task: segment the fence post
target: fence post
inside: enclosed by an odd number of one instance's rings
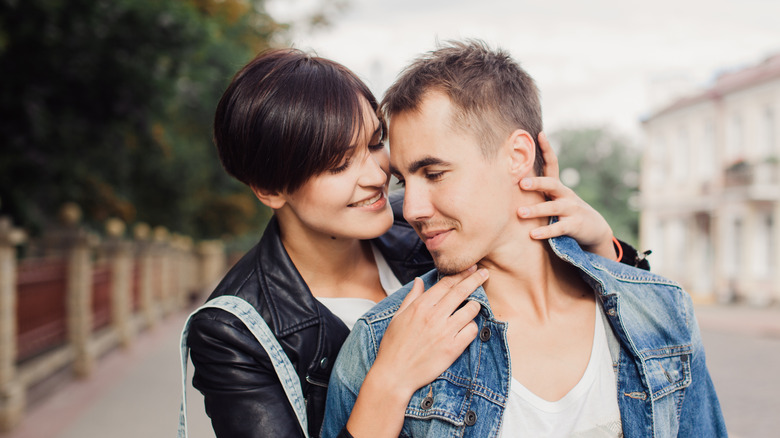
[[[69,339],[75,352],[74,371],[78,377],[87,377],[94,368],[95,356],[91,343],[92,321],[92,272],[91,247],[96,238],[90,235],[78,225],[81,219],[81,209],[76,204],[66,203],[61,209],[60,218],[65,226],[66,252],[68,266],[67,295],[66,305],[67,309]]]
[[[224,243],[218,240],[202,241],[198,246],[200,279],[199,290],[207,290],[215,286],[215,283],[224,275],[226,268],[226,260]]]
[[[177,309],[184,309],[191,305],[191,297],[193,278],[195,271],[191,266],[192,250],[192,241],[188,237],[181,235],[176,235],[173,244],[175,258],[174,265],[176,273],[176,305]]]
[[[133,229],[137,248],[137,262],[139,267],[140,307],[144,325],[150,328],[155,326],[158,318],[158,309],[156,309],[154,301],[154,292],[153,275],[154,261],[152,252],[152,245],[150,241],[151,235],[151,229],[146,223],[137,223]]]
[[[13,227],[9,218],[0,217],[0,430],[6,431],[12,429],[22,419],[25,403],[25,388],[16,378],[16,354],[17,350],[16,339],[16,276],[17,272],[15,247],[23,242],[26,238],[24,232]]]
[[[105,227],[108,238],[105,245],[110,260],[111,278],[111,312],[113,325],[117,332],[122,347],[127,347],[131,344],[134,333],[131,319],[132,313],[132,292],[131,288],[132,278],[132,259],[127,242],[122,239],[127,225],[121,220],[114,217],[106,221]]]
[[[157,261],[159,272],[159,276],[155,285],[156,292],[157,306],[164,317],[173,312],[171,296],[173,292],[171,285],[172,276],[171,269],[172,266],[171,261],[172,251],[170,243],[170,233],[164,226],[156,226],[153,231],[153,236],[155,243],[155,254]]]

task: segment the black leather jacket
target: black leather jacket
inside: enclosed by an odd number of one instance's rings
[[[315,299],[283,247],[276,218],[272,218],[259,243],[242,258],[226,275],[208,299],[223,295],[237,295],[252,304],[268,324],[297,372],[301,383],[306,404],[310,437],[319,437],[325,409],[327,385],[333,364],[349,330],[342,321]],[[267,355],[246,327],[233,315],[217,309],[203,309],[191,319],[188,343],[195,370],[192,384],[204,394],[205,407],[217,436],[221,438],[266,437],[295,437],[302,436],[297,420]],[[404,220],[402,214],[402,192],[394,192],[390,197],[395,219],[393,227],[384,235],[372,241],[382,253],[396,276],[403,285],[433,268],[432,259],[413,229]],[[624,243],[624,256],[622,262],[635,265],[636,251]]]
[[[327,385],[332,367],[342,344],[349,332],[345,324],[314,298],[282,245],[275,216],[268,225],[259,243],[230,270],[209,298],[225,295],[237,295],[252,304],[268,324],[299,375],[307,408],[309,436],[318,437],[325,409]],[[192,385],[204,394],[205,407],[218,437],[293,437],[302,436],[297,420],[267,355],[246,327],[233,315],[217,309],[204,309],[196,314],[191,321],[188,343],[195,371]],[[432,259],[415,232],[402,218],[402,193],[393,193],[390,198],[395,218],[394,226],[385,234],[372,242],[382,253],[394,273],[403,285],[433,268]]]

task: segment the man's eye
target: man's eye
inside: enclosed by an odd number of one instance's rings
[[[435,181],[439,180],[443,175],[444,172],[429,172],[431,173],[427,173],[425,176],[428,180]]]

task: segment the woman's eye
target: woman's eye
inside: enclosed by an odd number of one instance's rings
[[[370,145],[368,146],[369,150],[373,152],[375,151],[379,151],[383,149],[384,149],[384,142],[381,141],[377,143],[372,145]]]
[[[337,174],[347,170],[350,165],[351,161],[350,159],[346,159],[343,164],[340,165],[335,168],[330,169],[329,172],[333,174]]]

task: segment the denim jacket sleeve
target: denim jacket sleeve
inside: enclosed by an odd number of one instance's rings
[[[365,320],[359,319],[341,349],[331,374],[328,389],[325,415],[321,437],[328,438],[334,437],[345,438],[351,437],[346,429],[346,425],[357,398],[360,387],[376,356],[377,349],[370,334],[370,329]]]
[[[705,354],[699,328],[693,313],[693,308],[688,296],[688,311],[691,328],[691,339],[693,347],[691,361],[691,370],[692,380],[691,384],[686,390],[680,413],[680,419],[678,437],[723,437],[727,436],[726,428],[717,395],[706,365]]]

